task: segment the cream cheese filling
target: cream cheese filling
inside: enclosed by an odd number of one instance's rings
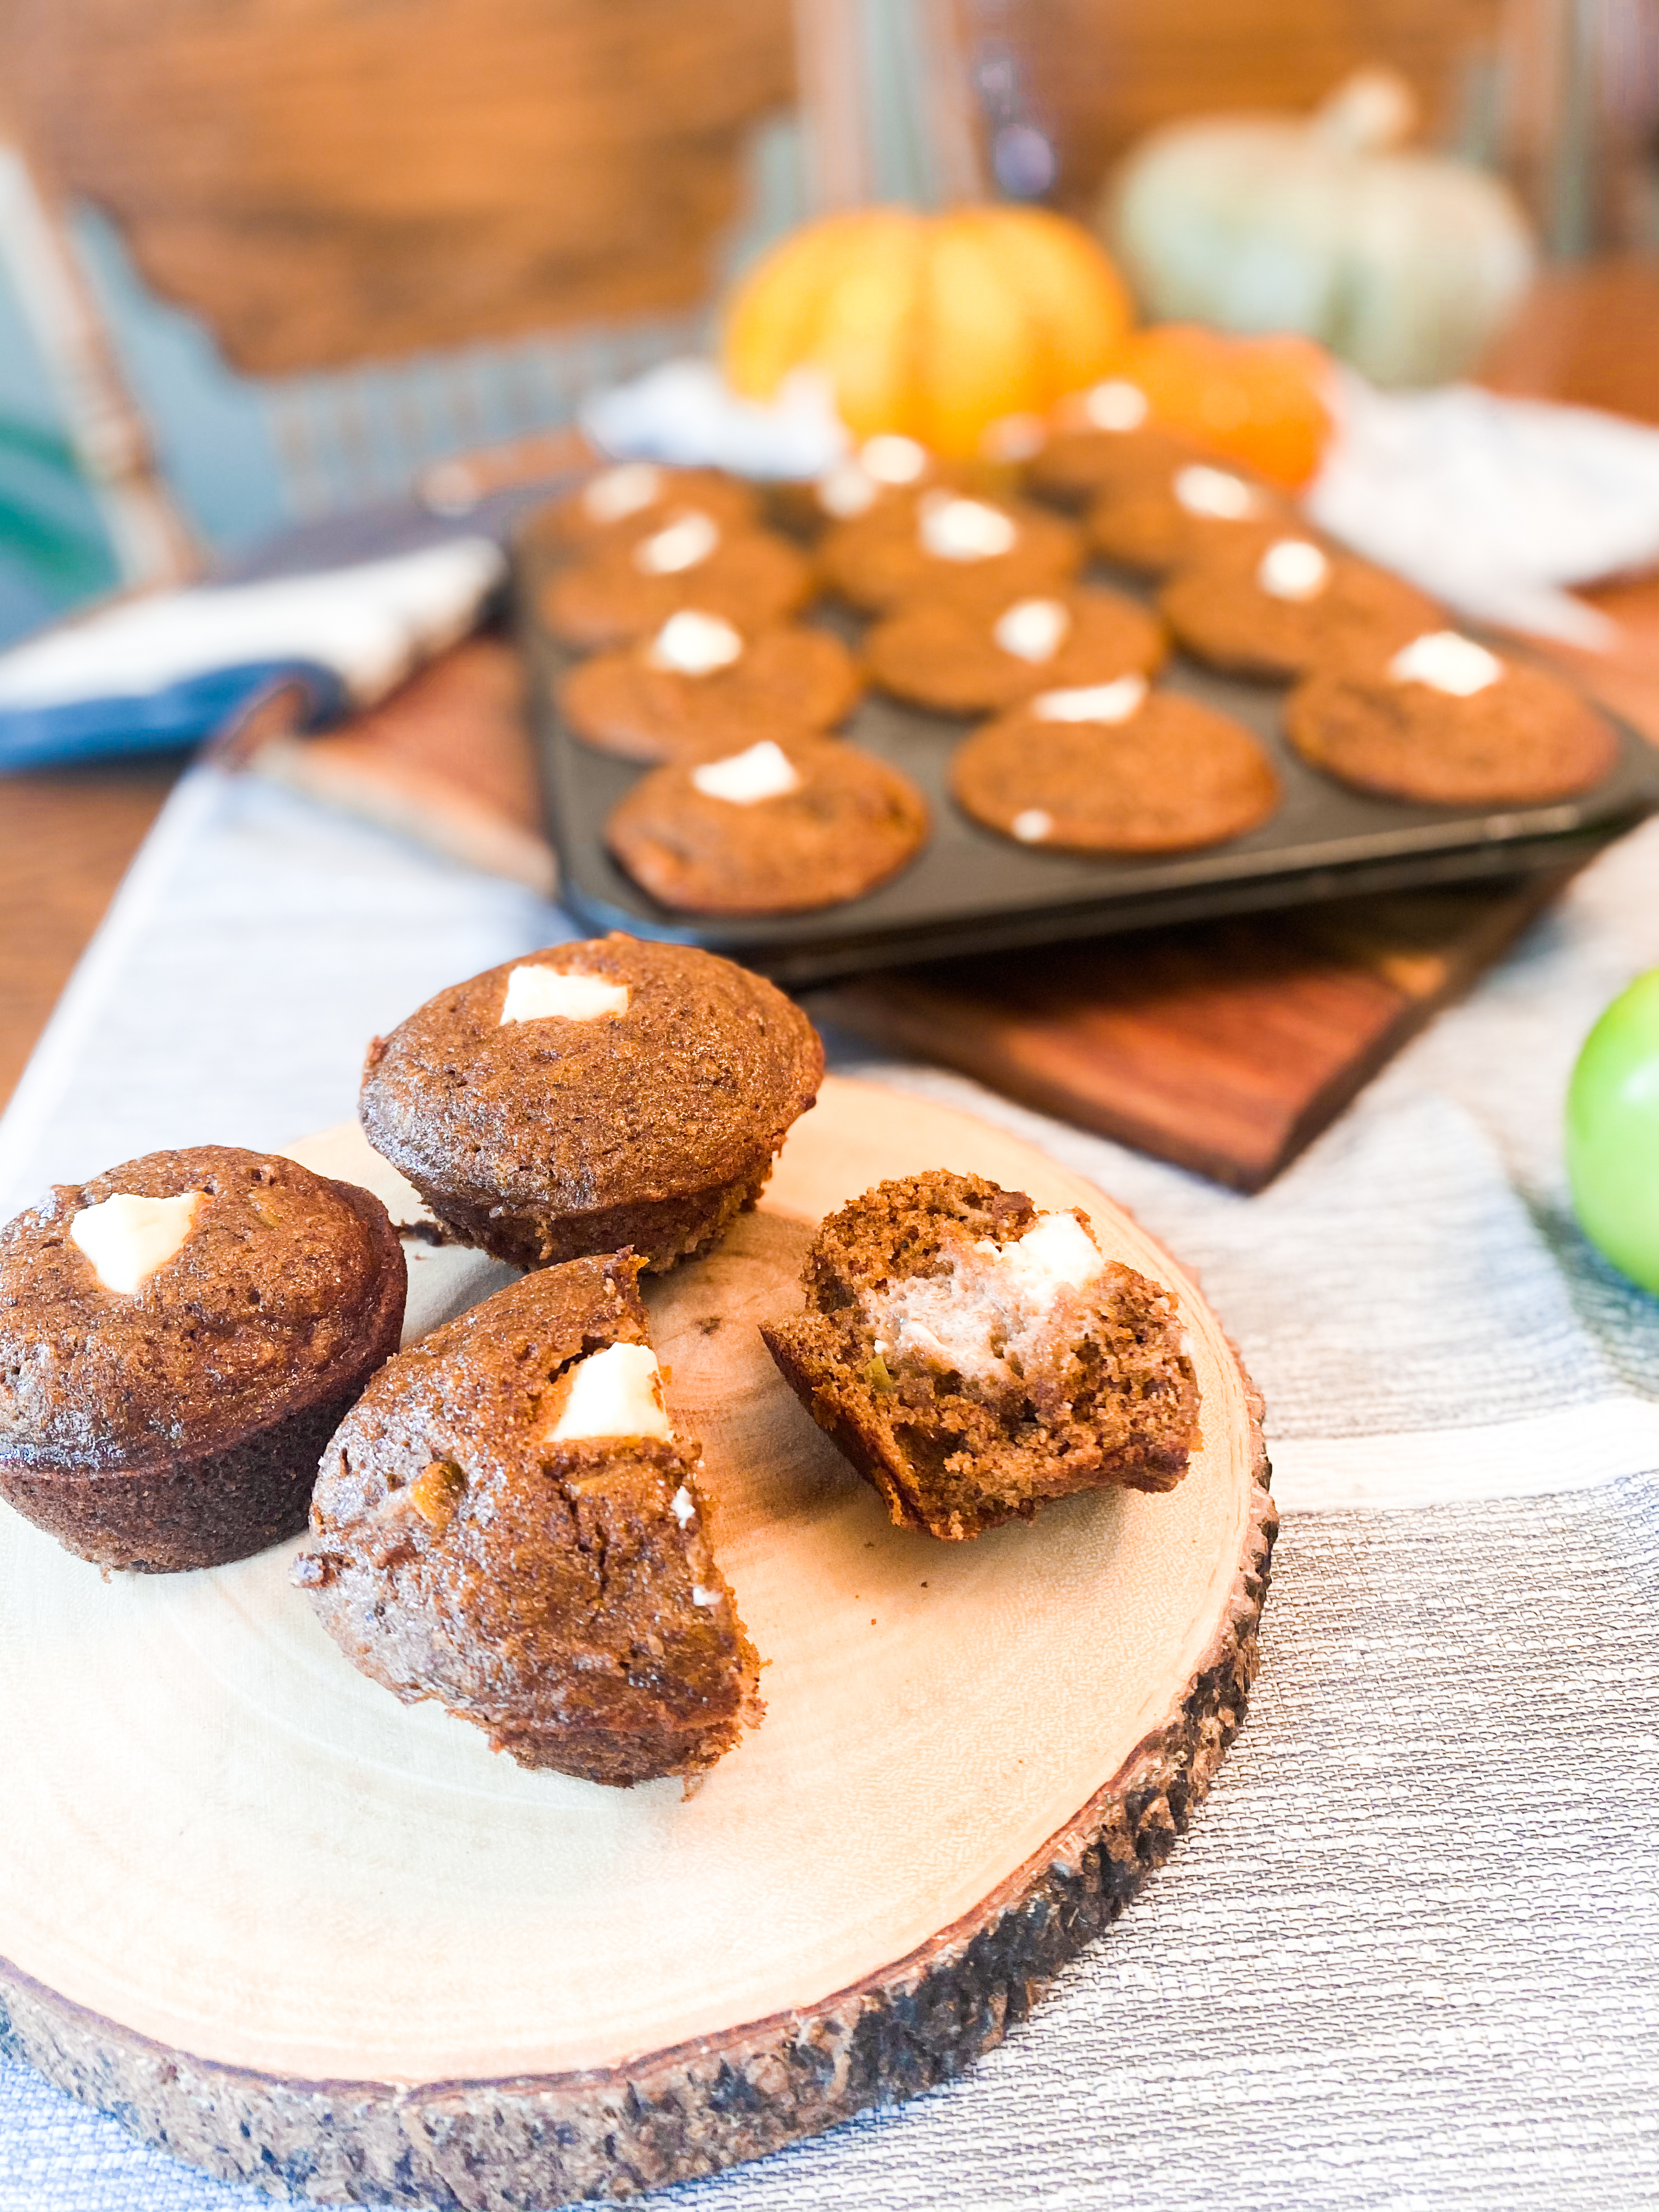
[[[862,1294],[860,1307],[884,1358],[907,1359],[986,1383],[1008,1384],[1041,1352],[1043,1331],[1063,1291],[1086,1287],[1105,1267],[1104,1257],[1074,1212],[1043,1212],[1025,1236],[1002,1243],[983,1238],[953,1254],[948,1273],[894,1279]]]

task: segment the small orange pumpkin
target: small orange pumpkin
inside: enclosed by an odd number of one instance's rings
[[[1322,347],[1301,336],[1229,337],[1194,324],[1165,324],[1127,334],[1105,374],[1133,384],[1146,397],[1151,418],[1277,482],[1295,489],[1315,474],[1333,426],[1325,393],[1331,374],[1330,357]]]
[[[721,353],[727,381],[743,396],[769,399],[791,369],[811,365],[828,377],[842,417],[856,436],[900,432],[952,459],[978,457],[988,426],[1008,416],[1043,415],[1060,396],[1097,378],[1121,344],[1133,313],[1127,291],[1104,252],[1082,227],[1043,209],[968,206],[931,216],[894,206],[833,215],[792,233],[737,284],[726,309]]]

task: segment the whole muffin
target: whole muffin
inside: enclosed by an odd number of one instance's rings
[[[1258,826],[1275,811],[1283,796],[1279,777],[1264,748],[1242,723],[1182,695],[1148,688],[1133,675],[1109,685],[1044,693],[978,728],[956,750],[950,769],[951,796],[974,820],[1031,848],[1122,856],[1196,850],[1227,841]]]
[[[1271,679],[1297,677],[1320,662],[1373,649],[1389,653],[1434,626],[1442,617],[1435,603],[1404,580],[1363,559],[1331,550],[1299,533],[1285,533],[1212,547],[1170,578],[1159,594],[1158,607],[1180,644],[1195,657],[1226,672]]]
[[[1293,747],[1310,765],[1363,792],[1427,804],[1476,807],[1540,805],[1583,793],[1609,774],[1617,761],[1617,740],[1608,722],[1565,684],[1540,669],[1508,659],[1454,631],[1430,630],[1390,653],[1376,648],[1316,667],[1285,702],[1285,732]]]
[[[1164,1492],[1179,1482],[1198,1443],[1198,1389],[1172,1293],[1099,1251],[1086,1214],[1039,1210],[1029,1197],[981,1178],[937,1170],[878,1185],[822,1223],[804,1268],[805,1311],[761,1328],[776,1365],[817,1422],[885,1501],[893,1522],[951,1540],[969,1538],[1013,1517],[1030,1518],[1044,1501],[1084,1489],[1117,1486]]]
[[[626,1252],[574,1261],[516,1282],[389,1362],[327,1448],[312,1510],[312,1538],[293,1570],[325,1628],[354,1664],[407,1704],[434,1697],[520,1763],[616,1785],[706,1769],[762,1717],[756,1657],[708,1540],[697,1444],[673,1436],[636,1286],[637,1261]]]
[[[878,434],[866,440],[855,452],[809,480],[780,482],[772,488],[772,511],[786,529],[811,537],[833,524],[866,514],[879,507],[912,507],[927,487],[944,479],[938,459],[918,442],[902,434]]]
[[[847,647],[827,631],[797,623],[765,628],[748,635],[720,617],[687,607],[672,615],[655,634],[629,647],[595,655],[568,670],[558,686],[558,709],[574,734],[592,748],[629,759],[654,763],[673,759],[723,742],[734,750],[763,735],[828,729],[844,719],[857,703],[861,688],[857,665]]]
[[[775,533],[755,528],[728,530],[699,509],[673,513],[659,530],[633,540],[607,541],[555,572],[540,592],[539,613],[555,638],[575,650],[588,651],[616,647],[658,630],[677,611],[699,609],[746,631],[779,623],[806,605],[815,583],[811,564],[796,546]]]
[[[1042,443],[1026,463],[1026,481],[1031,489],[1061,503],[1082,507],[1105,493],[1170,475],[1176,467],[1208,458],[1194,441],[1152,422],[1146,397],[1135,385],[1123,379],[1108,379],[1084,392],[1068,396],[1056,405]]]
[[[81,1185],[61,1185],[0,1231],[0,1496],[73,1552],[106,1568],[166,1572],[216,1565],[264,1549],[304,1527],[319,1452],[372,1374],[397,1348],[407,1288],[404,1253],[383,1205],[368,1191],[324,1178],[283,1157],[210,1146],[145,1155]]]
[[[659,530],[677,514],[694,510],[708,514],[726,531],[751,528],[757,520],[760,503],[755,491],[738,479],[714,469],[676,467],[635,459],[605,467],[531,517],[524,528],[527,541],[568,552],[588,552],[605,544],[631,544]]]
[[[1285,498],[1273,488],[1231,465],[1194,459],[1158,471],[1158,474],[1109,485],[1091,506],[1085,523],[1092,550],[1111,562],[1143,575],[1162,575],[1232,543],[1255,544],[1296,531],[1297,520]]]
[[[815,910],[863,896],[908,865],[925,843],[930,824],[927,803],[920,789],[897,769],[853,744],[789,733],[661,767],[641,780],[612,811],[606,823],[606,842],[621,865],[660,904],[676,912],[769,915]]]
[[[980,499],[939,486],[926,492],[915,502],[882,505],[827,531],[817,550],[825,578],[843,599],[863,611],[883,611],[926,591],[945,589],[964,579],[977,593],[994,592],[1010,599],[1062,584],[1080,568],[1085,550],[1073,525],[1028,502]]]
[[[463,1241],[526,1269],[631,1245],[655,1271],[708,1248],[763,1187],[787,1129],[814,1102],[823,1071],[823,1048],[807,1018],[770,983],[724,959],[694,948],[644,942],[621,934],[554,946],[445,989],[368,1050],[359,1117],[372,1145],[416,1186],[432,1212]]]
[[[893,695],[937,712],[962,714],[999,711],[1045,690],[1109,683],[1128,673],[1152,674],[1167,658],[1167,643],[1158,619],[1118,592],[1073,585],[1023,597],[978,600],[961,593],[916,598],[872,626],[865,641],[866,663],[873,684]]]

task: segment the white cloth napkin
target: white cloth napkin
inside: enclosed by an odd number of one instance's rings
[[[1469,385],[1419,392],[1383,393],[1345,368],[1334,379],[1338,432],[1304,501],[1310,520],[1372,559],[1401,572],[1467,617],[1599,650],[1612,645],[1617,626],[1565,588],[1659,561],[1659,430],[1589,409],[1502,398]]]

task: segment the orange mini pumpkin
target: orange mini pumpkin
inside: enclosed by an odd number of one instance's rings
[[[1330,434],[1333,421],[1324,396],[1331,372],[1329,356],[1316,343],[1294,335],[1247,337],[1225,336],[1194,324],[1166,324],[1127,335],[1104,374],[1133,384],[1146,398],[1150,419],[1290,488],[1299,486],[1314,475]]]
[[[893,206],[830,216],[792,233],[738,283],[726,307],[722,348],[726,376],[744,397],[769,399],[791,369],[811,365],[827,375],[842,417],[858,437],[884,431],[908,434],[950,459],[979,456],[988,427],[1005,416],[1044,414],[1060,396],[1098,377],[1121,344],[1133,317],[1128,295],[1110,261],[1083,228],[1044,210],[974,205],[930,216]]]

